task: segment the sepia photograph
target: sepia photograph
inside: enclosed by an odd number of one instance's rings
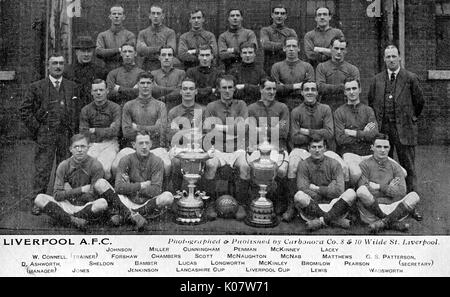
[[[450,260],[444,256],[450,245],[450,205],[448,199],[450,191],[450,0],[177,0],[154,1],[134,0],[0,0],[0,264],[0,276],[103,276],[106,272],[115,276],[333,276],[342,275],[393,276],[450,276]],[[194,292],[200,288],[185,283],[179,292]],[[259,290],[268,292],[267,284],[257,283]]]

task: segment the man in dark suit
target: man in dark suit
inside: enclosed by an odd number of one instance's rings
[[[94,101],[91,93],[91,88],[92,82],[96,79],[106,80],[107,74],[108,74],[104,68],[96,64],[93,60],[95,46],[96,46],[93,40],[90,36],[79,36],[76,40],[73,46],[76,58],[72,65],[66,65],[63,76],[77,83],[80,88],[80,101],[83,107],[84,106]]]
[[[381,128],[381,132],[388,135],[391,143],[391,148],[389,155],[392,159],[394,148],[397,152],[399,162],[407,171],[406,183],[408,192],[417,190],[417,181],[414,162],[415,162],[415,147],[417,144],[418,131],[417,120],[421,113],[424,105],[423,93],[417,75],[400,67],[400,62],[401,58],[397,46],[390,45],[385,48],[384,59],[387,70],[380,73],[375,76],[371,84],[368,96],[369,105],[374,109],[377,120]]]
[[[32,195],[33,199],[40,193],[46,193],[52,170],[53,161],[56,153],[56,165],[68,157],[69,140],[71,136],[77,133],[78,127],[78,119],[80,110],[79,91],[75,82],[63,78],[65,60],[62,54],[55,53],[50,56],[48,60],[48,68],[49,76],[31,84],[20,109],[21,118],[34,137],[32,138],[36,141],[35,166],[36,169]],[[34,208],[32,212],[35,214],[39,213],[38,209]]]

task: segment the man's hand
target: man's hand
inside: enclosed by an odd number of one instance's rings
[[[89,131],[90,134],[94,134],[95,132],[95,128],[90,128]]]
[[[310,130],[309,129],[301,128],[300,129],[300,133],[304,135],[310,135]]]
[[[147,188],[151,185],[151,181],[144,181],[146,182],[142,182],[140,183],[141,189],[141,190]]]
[[[89,193],[91,189],[91,185],[84,185],[86,186],[82,186],[81,189],[82,193]]]
[[[227,53],[234,53],[234,48],[227,48]]]
[[[218,131],[225,132],[229,131],[228,130],[228,126],[226,125],[216,124],[215,127]]]
[[[236,87],[236,89],[240,90],[244,88],[245,86],[245,84],[237,84]]]
[[[138,131],[138,127],[136,123],[132,123],[132,128],[134,131]]]
[[[400,184],[400,179],[399,177],[395,177],[390,183],[391,186],[396,186]]]
[[[302,84],[304,83],[299,82],[301,83],[295,83],[293,84],[293,88],[294,90],[298,90],[302,88]]]
[[[369,182],[369,187],[374,190],[380,190],[380,185],[376,183],[373,182]]]
[[[348,129],[344,129],[344,131],[345,135],[355,137],[357,136],[357,131],[355,130]]]
[[[187,53],[193,55],[194,55],[198,52],[197,51],[196,49],[190,49],[192,50],[188,50]]]
[[[180,130],[179,124],[173,121],[172,122],[170,128],[173,130],[178,130],[176,131]]]
[[[374,122],[370,122],[365,126],[364,131],[370,131],[374,129],[375,129],[376,125]]]
[[[320,188],[317,186],[313,184],[310,184],[309,189],[315,192],[318,192]]]
[[[64,189],[65,191],[70,190],[72,189],[71,185],[67,182],[65,182],[64,185]]]
[[[266,126],[262,126],[260,127],[256,127],[256,129],[258,133],[263,132],[264,132],[268,129],[267,128]]]
[[[120,88],[120,87],[121,86],[116,84],[114,87],[114,91],[118,92]]]
[[[330,55],[331,51],[329,48],[319,47],[314,47],[314,52],[326,55]]]

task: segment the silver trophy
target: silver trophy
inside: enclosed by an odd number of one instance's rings
[[[178,190],[174,196],[177,206],[177,216],[175,220],[176,223],[186,225],[196,225],[204,222],[204,204],[203,200],[209,199],[209,198],[204,191],[195,190],[196,184],[201,177],[203,175],[206,161],[211,158],[210,154],[201,150],[201,133],[194,129],[191,129],[189,136],[189,146],[174,157],[178,158],[181,162],[181,171],[184,179],[187,183],[188,191],[184,190]]]
[[[276,215],[274,210],[273,203],[270,199],[266,198],[267,190],[268,186],[273,182],[277,174],[277,171],[280,166],[270,158],[270,154],[274,147],[266,139],[258,146],[258,150],[260,153],[260,158],[250,162],[247,160],[251,170],[251,180],[259,186],[259,196],[251,202],[249,213],[245,221],[246,224],[255,227],[273,227],[279,225],[279,219]]]

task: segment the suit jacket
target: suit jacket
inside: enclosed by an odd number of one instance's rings
[[[34,82],[30,86],[27,92],[20,108],[20,113],[21,119],[36,139],[40,127],[48,124],[47,120],[49,115],[51,101],[50,90],[52,84],[49,78],[47,78]],[[78,133],[79,114],[81,109],[81,105],[78,85],[74,82],[63,78],[60,87],[60,91],[63,91],[64,97],[64,102],[59,103],[64,106],[62,110],[64,114],[60,115],[61,123],[60,131],[64,131],[68,132],[69,136]]]
[[[402,68],[399,72],[396,79],[396,84],[394,97],[395,103],[395,110],[396,126],[400,141],[404,145],[417,145],[418,131],[417,120],[421,113],[424,105],[423,93],[417,75]],[[378,123],[382,126],[383,120],[386,81],[388,77],[387,71],[383,71],[375,76],[372,81],[370,87],[368,97],[369,106],[373,107]]]

